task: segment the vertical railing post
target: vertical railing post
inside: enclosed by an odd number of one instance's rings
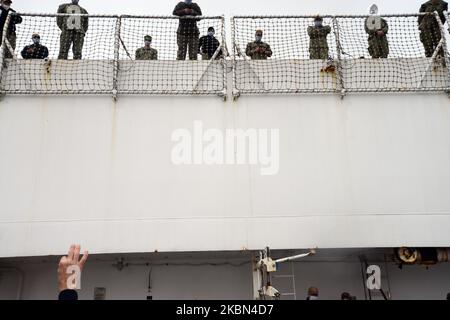
[[[227,98],[227,94],[228,90],[227,91],[228,78],[227,67],[228,69],[227,63],[226,56],[227,58],[228,50],[226,45],[226,41],[225,20],[225,16],[222,16],[221,21],[221,31],[222,43],[221,41],[223,68],[223,89],[221,94],[225,102]]]
[[[115,36],[114,51],[114,57],[113,78],[113,84],[112,93],[114,101],[118,100],[117,99],[118,89],[119,64],[119,59],[120,43],[120,39],[121,21],[122,17],[117,15],[116,20]]]
[[[236,77],[236,51],[237,53],[235,34],[236,33],[235,26],[235,18],[231,17],[231,23],[232,51],[232,55],[231,53],[232,59],[232,73],[233,71],[232,80],[233,86],[232,91],[232,95],[234,100],[237,100],[240,95],[240,93],[237,89],[236,84],[237,84]]]
[[[450,59],[448,55],[448,51],[446,37],[445,28],[443,23],[441,20],[439,15],[437,11],[435,11],[434,14],[440,29],[441,35],[441,46],[443,53],[444,57],[442,58],[444,59],[448,75],[447,80],[447,86],[448,90],[447,93],[450,94]],[[445,13],[443,14],[447,16],[447,21],[449,25],[449,33],[450,31],[450,22],[448,19],[448,12],[443,12]],[[439,48],[437,48],[437,49],[439,53]]]
[[[444,14],[446,17],[448,27],[448,31],[450,35],[450,13],[447,11],[445,11]],[[449,52],[445,52],[445,54],[447,58],[447,67],[449,71],[449,83],[450,81],[450,64],[448,62],[449,59],[448,54],[450,54]],[[447,92],[450,98],[450,88],[448,92]],[[445,32],[444,35],[445,37]],[[449,49],[450,49],[450,48],[446,48]]]
[[[342,60],[342,48],[341,44],[340,39],[339,25],[336,17],[332,17],[335,39],[336,43],[337,57],[336,65],[337,77],[341,96],[342,100],[345,97],[346,93],[344,79],[343,75]]]
[[[2,39],[0,53],[0,88],[2,87],[3,81],[3,73],[5,58],[6,42],[6,38],[8,33],[7,30],[8,30],[11,18],[11,12],[10,12],[7,17],[4,26],[2,31],[1,29],[2,35]]]

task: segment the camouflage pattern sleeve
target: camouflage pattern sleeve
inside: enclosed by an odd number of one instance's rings
[[[381,32],[382,30],[385,35],[388,34],[389,28],[389,26],[386,20],[384,19],[382,19],[382,27]]]
[[[425,4],[422,4],[420,8],[419,13],[424,13],[426,9],[425,8]],[[419,16],[418,21],[419,26],[420,26],[423,20],[424,16],[420,15],[422,16]]]
[[[82,28],[85,33],[88,31],[89,25],[89,19],[86,15],[85,17],[82,17]],[[81,8],[82,15],[83,14],[88,14],[88,12],[83,8]]]
[[[44,59],[48,57],[49,55],[49,51],[47,47],[43,47],[43,54],[42,58],[44,58]]]
[[[253,48],[252,43],[248,43],[246,50],[246,55],[250,57],[253,55]]]
[[[21,55],[23,59],[29,59],[28,48],[29,50],[30,46],[25,46],[21,52]]]
[[[135,60],[141,60],[141,49],[137,49],[135,53]]]
[[[58,16],[57,19],[57,24],[60,30],[64,30],[64,25],[65,17],[61,16]],[[67,5],[65,4],[61,5],[60,5],[57,11],[57,13],[65,13],[65,10]]]
[[[184,9],[183,8],[184,4],[181,2],[179,3],[178,3],[174,9],[173,14],[175,16],[181,16],[184,14],[180,11]]]
[[[265,54],[267,57],[271,57],[273,54],[272,50],[269,44],[266,44],[266,48],[264,49],[266,49]]]
[[[12,21],[13,24],[21,24],[22,22],[23,21],[21,16],[16,14],[16,15],[13,16]],[[17,12],[13,10],[12,10],[15,14]]]
[[[192,15],[197,16],[201,16],[202,14],[201,8],[200,8],[198,4],[194,4],[193,6],[194,14]]]

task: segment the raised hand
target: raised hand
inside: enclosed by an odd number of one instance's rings
[[[68,289],[75,289],[74,285],[68,283],[68,280],[71,275],[70,272],[68,275],[67,271],[69,267],[76,266],[82,271],[88,257],[88,251],[85,251],[80,260],[80,252],[81,248],[80,245],[71,245],[67,256],[63,256],[60,260],[58,267],[58,280],[59,290],[62,291]]]

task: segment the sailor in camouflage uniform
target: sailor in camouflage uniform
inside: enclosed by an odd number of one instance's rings
[[[68,53],[71,46],[72,46],[73,55],[73,59],[77,60],[82,58],[82,53],[85,35],[89,26],[89,20],[87,16],[78,16],[75,15],[71,16],[57,16],[57,24],[61,31],[60,42],[60,50],[58,58],[66,60],[68,57]],[[71,3],[63,4],[59,7],[57,13],[62,14],[89,14],[85,9],[78,5],[79,0],[72,0]]]
[[[426,57],[432,57],[442,37],[441,31],[437,20],[434,14],[424,16],[420,16],[418,20],[420,33],[420,39],[423,44],[425,51]],[[420,13],[432,13],[437,11],[441,20],[444,25],[446,21],[444,11],[448,11],[448,3],[444,1],[440,0],[431,0],[421,5]],[[444,55],[444,50],[442,49],[439,52],[439,54],[442,58]]]
[[[374,4],[370,9],[371,16],[366,19],[364,24],[366,33],[369,35],[368,40],[369,45],[368,50],[371,57],[375,59],[384,58],[388,58],[390,50],[387,35],[389,31],[389,27],[386,20],[378,16],[378,7]]]
[[[246,55],[250,57],[253,60],[265,60],[269,57],[271,57],[273,53],[271,49],[269,44],[262,42],[263,31],[261,30],[257,30],[255,36],[255,41],[253,42],[248,43],[246,50]]]
[[[202,11],[198,4],[192,2],[192,0],[184,0],[184,2],[179,2],[173,11],[173,15],[180,17],[178,30],[177,31],[177,43],[178,45],[177,60],[185,60],[188,49],[189,51],[189,60],[197,60],[198,56],[199,37],[200,33],[198,28],[197,23],[200,19],[191,18],[193,17],[202,15]]]
[[[329,55],[329,49],[327,41],[327,37],[331,30],[331,26],[323,26],[323,17],[317,16],[314,20],[314,26],[309,26],[307,30],[310,40],[309,50],[310,54],[310,59],[319,59],[324,60],[328,59]]]
[[[22,23],[22,16],[15,14],[12,15],[7,28],[6,33],[6,37],[10,44],[12,49],[15,50],[16,48],[16,24]],[[0,7],[0,43],[2,43],[3,31],[7,18],[10,12],[15,13],[17,12],[11,8],[12,0],[2,0]],[[12,54],[9,49],[5,49],[4,54],[4,58],[13,58]]]
[[[151,48],[152,37],[148,35],[147,34],[144,38],[145,45],[141,48],[137,49],[135,55],[136,60],[158,60],[158,52],[155,48]]]
[[[49,56],[49,52],[47,47],[42,45],[40,42],[40,35],[36,33],[35,32],[32,36],[32,38],[33,44],[24,47],[21,53],[23,59],[45,59]]]

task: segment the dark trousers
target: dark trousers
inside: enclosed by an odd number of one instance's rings
[[[177,56],[177,60],[185,60],[186,58],[187,50],[189,50],[189,59],[192,60],[197,60],[199,41],[199,35],[197,34],[182,34],[178,33],[177,36],[178,51]]]
[[[7,39],[9,42],[13,50],[17,49],[16,48],[16,33],[11,33],[7,35]],[[6,59],[10,59],[13,57],[10,51],[6,45],[5,43],[4,58]],[[1,36],[0,38],[0,44],[1,42]]]
[[[420,35],[420,39],[423,44],[425,51],[426,57],[432,57],[439,43],[442,38],[441,32],[439,27],[436,23],[436,25],[431,25],[422,29]],[[443,57],[444,56],[444,52],[442,48],[441,49],[438,54],[439,55]]]
[[[72,46],[73,55],[73,59],[77,60],[82,59],[82,51],[84,43],[84,33],[73,30],[65,30],[61,32],[60,41],[60,50],[58,59],[68,60],[68,53],[71,46]]]

